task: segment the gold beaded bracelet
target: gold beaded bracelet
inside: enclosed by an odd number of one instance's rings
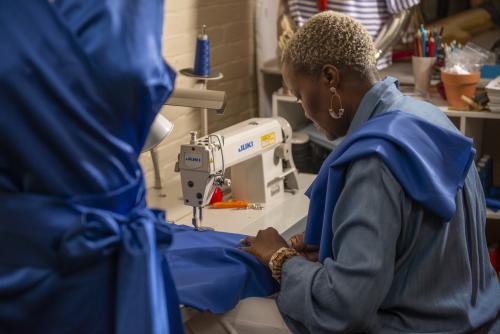
[[[268,265],[272,273],[272,277],[280,283],[281,280],[282,267],[285,261],[292,257],[300,255],[295,249],[287,247],[282,247],[275,252],[272,256],[270,260]]]

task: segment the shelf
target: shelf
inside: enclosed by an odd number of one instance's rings
[[[382,79],[387,76],[391,76],[397,78],[401,85],[413,86],[415,81],[414,79],[412,65],[411,61],[403,61],[401,62],[395,62],[388,67],[379,71],[379,75]],[[486,79],[482,78],[478,84],[478,88],[484,88],[488,84],[491,79]],[[439,80],[432,80],[430,85],[437,84]]]
[[[464,117],[468,118],[487,119],[499,119],[500,121],[500,113],[484,111],[461,111],[449,110],[446,106],[446,110],[443,110],[443,108],[441,108],[446,115],[450,117]]]
[[[421,100],[426,101],[436,106],[444,112],[447,116],[452,117],[460,117],[482,119],[500,119],[500,113],[493,112],[487,111],[467,111],[455,110],[449,109],[446,101],[439,96],[432,96],[426,99],[420,98],[418,96],[414,96],[412,92],[403,91],[404,95],[405,94]]]
[[[388,67],[379,71],[380,78],[383,78],[387,76],[391,76],[397,78],[401,85],[410,86],[414,86],[414,78],[413,73],[412,66],[411,62],[395,62]],[[273,59],[263,64],[260,69],[263,73],[273,75],[277,75],[281,76],[281,69],[279,64],[278,59]],[[482,78],[478,84],[478,88],[484,88],[488,84],[491,79],[486,79]],[[440,81],[436,80],[432,80],[430,85],[435,85]]]
[[[469,111],[449,110],[447,106],[446,101],[438,97],[431,97],[425,101],[432,103],[443,111],[447,116],[452,117],[461,117],[483,119],[500,119],[500,113],[485,111]],[[289,95],[283,93],[281,89],[273,94],[279,101],[290,102],[294,103],[297,101],[296,97]]]

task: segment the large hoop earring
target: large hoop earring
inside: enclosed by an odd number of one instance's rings
[[[343,117],[344,111],[342,104],[342,102],[340,96],[336,91],[336,88],[332,86],[331,88],[330,86],[330,90],[332,94],[331,96],[329,113],[331,117],[335,119],[339,119]],[[340,107],[337,111],[333,109],[333,98],[336,97],[337,97],[339,101]]]

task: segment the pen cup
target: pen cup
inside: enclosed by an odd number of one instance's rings
[[[412,56],[412,65],[414,78],[415,82],[414,87],[415,92],[426,97],[430,94],[428,93],[431,79],[432,71],[433,66],[436,60],[436,57],[422,57]]]

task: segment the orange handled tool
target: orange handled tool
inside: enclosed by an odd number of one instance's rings
[[[219,209],[239,208],[242,209],[262,209],[262,207],[260,204],[250,203],[246,201],[238,201],[230,200],[232,201],[218,202],[212,204],[212,208]]]

